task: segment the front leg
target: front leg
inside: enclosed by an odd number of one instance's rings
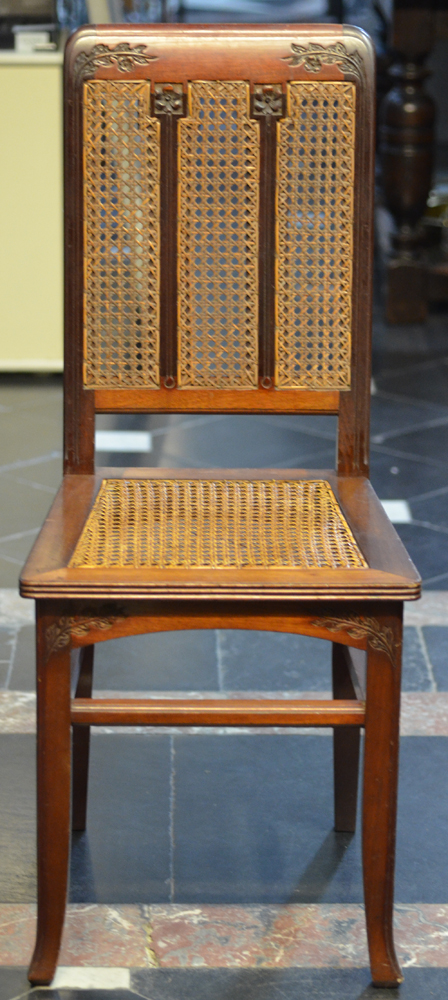
[[[36,944],[28,975],[32,985],[50,984],[55,972],[62,934],[66,903],[70,836],[70,786],[71,782],[70,721],[70,632],[68,620],[57,615],[48,602],[37,602],[36,642],[37,674],[37,818],[38,840],[38,919]]]
[[[368,621],[370,634],[367,649],[367,674],[363,806],[363,863],[366,918],[372,977],[375,987],[397,987],[403,978],[394,949],[393,928],[394,875],[398,770],[402,624],[402,604],[386,605],[383,611]]]

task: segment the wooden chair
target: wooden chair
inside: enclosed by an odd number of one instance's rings
[[[102,724],[334,726],[335,829],[354,830],[360,729],[365,728],[363,830],[365,906],[373,983],[393,987],[402,980],[394,949],[392,922],[402,616],[403,600],[419,597],[419,578],[368,481],[373,171],[373,54],[368,38],[356,28],[333,26],[109,26],[82,29],[69,40],[66,57],[66,287],[65,470],[63,483],[21,577],[21,594],[37,601],[38,755],[38,933],[29,975],[32,983],[48,984],[55,971],[65,910],[70,828],[70,735],[73,728],[73,829],[85,828],[89,726]],[[333,641],[333,701],[157,700],[92,700],[93,646],[99,641],[146,632],[220,627],[271,630],[319,637]],[[338,414],[337,471],[262,470],[200,471],[123,469],[94,474],[94,414],[157,412]]]

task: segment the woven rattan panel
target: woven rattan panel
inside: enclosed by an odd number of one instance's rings
[[[166,480],[104,480],[70,564],[74,567],[108,567],[211,568],[239,567],[356,568],[367,566],[328,483],[324,481]]]
[[[84,379],[88,387],[148,386],[156,387],[159,383],[158,307],[159,205],[159,122],[148,117],[149,84],[144,82],[91,81],[84,84],[84,111],[85,321]]]
[[[258,269],[258,177],[259,142],[258,124],[249,119],[249,85],[243,82],[207,82],[189,84],[188,100],[190,117],[179,121],[179,220],[178,224],[179,262],[178,380],[181,387],[240,388],[257,387]]]
[[[355,110],[355,86],[350,83],[317,81],[290,83],[287,88],[287,119],[278,123],[278,169],[277,238],[278,266],[276,352],[276,383],[279,388],[296,387],[323,389],[342,389],[350,387],[351,319],[351,299]]]

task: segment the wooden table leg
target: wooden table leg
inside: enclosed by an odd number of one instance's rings
[[[36,944],[28,975],[33,984],[45,985],[51,982],[55,972],[62,934],[67,892],[70,827],[70,657],[69,636],[62,648],[57,648],[60,640],[60,619],[50,614],[41,614],[37,607],[37,806],[38,820],[38,920]]]

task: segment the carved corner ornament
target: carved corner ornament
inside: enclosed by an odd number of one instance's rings
[[[281,57],[292,66],[302,65],[308,73],[319,73],[324,65],[337,65],[343,73],[353,73],[359,78],[362,74],[362,59],[357,51],[350,52],[344,42],[337,42],[327,46],[314,42],[307,45],[302,45],[295,43],[291,44],[292,55]]]
[[[97,69],[108,67],[115,64],[120,72],[125,73],[130,72],[135,66],[146,65],[159,57],[147,53],[145,44],[141,44],[133,46],[126,42],[121,42],[112,47],[100,42],[87,52],[82,52],[77,56],[74,66],[74,75],[76,83],[93,75]]]
[[[373,649],[386,654],[395,668],[397,647],[392,627],[383,626],[374,618],[352,615],[345,619],[335,618],[323,618],[317,619],[312,623],[315,627],[326,629],[330,632],[346,631],[348,635],[356,639],[366,638]]]
[[[124,619],[124,613],[119,614],[121,615],[96,617],[92,616],[63,616],[56,621],[51,625],[47,627],[45,635],[46,645],[46,657],[47,659],[54,653],[64,648],[69,644],[71,636],[82,636],[86,635],[93,630],[107,630],[113,627],[117,623]]]

